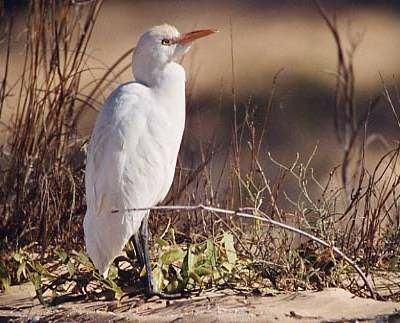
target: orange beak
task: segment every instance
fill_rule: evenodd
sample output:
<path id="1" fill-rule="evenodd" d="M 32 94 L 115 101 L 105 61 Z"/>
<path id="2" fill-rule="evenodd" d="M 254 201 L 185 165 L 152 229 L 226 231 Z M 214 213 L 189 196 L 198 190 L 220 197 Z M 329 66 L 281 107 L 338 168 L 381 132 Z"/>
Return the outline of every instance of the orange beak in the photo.
<path id="1" fill-rule="evenodd" d="M 187 33 L 181 35 L 176 41 L 177 43 L 182 44 L 186 44 L 192 42 L 197 39 L 210 35 L 219 31 L 215 30 L 209 29 L 203 29 L 205 30 L 200 30 L 194 31 Z"/>

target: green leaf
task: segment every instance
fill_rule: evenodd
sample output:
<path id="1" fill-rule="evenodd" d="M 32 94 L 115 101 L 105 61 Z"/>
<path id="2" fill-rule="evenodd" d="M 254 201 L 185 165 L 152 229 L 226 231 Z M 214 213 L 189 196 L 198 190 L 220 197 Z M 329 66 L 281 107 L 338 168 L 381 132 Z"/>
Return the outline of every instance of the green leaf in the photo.
<path id="1" fill-rule="evenodd" d="M 222 263 L 221 267 L 225 268 L 229 273 L 233 271 L 232 270 L 234 269 L 234 264 L 233 264 L 229 262 L 225 262 L 223 263 Z"/>
<path id="2" fill-rule="evenodd" d="M 41 275 L 38 273 L 34 272 L 31 276 L 30 278 L 35 288 L 36 289 L 34 290 L 42 288 L 41 287 Z"/>
<path id="3" fill-rule="evenodd" d="M 42 281 L 42 277 L 39 273 L 35 272 L 31 275 L 30 274 L 30 279 L 35 289 L 36 295 L 42 305 L 47 305 L 47 303 L 44 298 L 43 294 Z"/>
<path id="4" fill-rule="evenodd" d="M 391 257 L 389 261 L 389 266 L 390 270 L 395 270 L 399 264 L 400 262 L 400 256 L 394 255 L 396 256 Z"/>
<path id="5" fill-rule="evenodd" d="M 147 267 L 143 266 L 140 272 L 139 277 L 142 278 L 146 276 L 146 268 Z"/>
<path id="6" fill-rule="evenodd" d="M 228 262 L 233 265 L 235 264 L 237 260 L 237 256 L 236 251 L 234 245 L 233 235 L 232 234 L 228 232 L 224 232 L 223 239 L 225 250 Z"/>
<path id="7" fill-rule="evenodd" d="M 207 276 L 212 275 L 213 271 L 210 267 L 202 266 L 200 267 L 195 268 L 194 273 L 195 273 L 200 276 Z"/>
<path id="8" fill-rule="evenodd" d="M 86 267 L 92 270 L 94 270 L 94 267 L 92 263 L 88 257 L 83 253 L 79 252 L 79 253 L 74 250 L 71 253 L 71 255 L 73 255 L 77 261 Z"/>
<path id="9" fill-rule="evenodd" d="M 169 244 L 166 240 L 159 238 L 156 240 L 158 245 L 162 247 L 166 247 L 170 245 Z"/>
<path id="10" fill-rule="evenodd" d="M 207 242 L 207 246 L 206 251 L 207 257 L 212 267 L 216 267 L 217 265 L 217 251 L 214 242 L 210 239 L 208 239 Z"/>
<path id="11" fill-rule="evenodd" d="M 30 265 L 36 272 L 45 277 L 48 278 L 52 279 L 57 278 L 57 275 L 51 273 L 42 265 L 38 262 L 30 261 L 32 262 L 29 262 Z"/>
<path id="12" fill-rule="evenodd" d="M 155 286 L 157 291 L 162 291 L 164 287 L 164 276 L 161 268 L 157 266 L 153 271 L 152 274 Z"/>
<path id="13" fill-rule="evenodd" d="M 185 254 L 181 248 L 177 247 L 174 247 L 164 252 L 161 256 L 159 260 L 162 265 L 169 265 L 179 260 L 181 260 L 184 258 Z"/>
<path id="14" fill-rule="evenodd" d="M 189 258 L 191 254 L 190 247 L 190 245 L 188 249 L 187 249 L 185 257 L 184 257 L 182 265 L 180 274 L 182 278 L 180 289 L 184 289 L 187 285 L 189 277 L 189 270 L 190 272 L 189 263 Z"/>
<path id="15" fill-rule="evenodd" d="M 15 252 L 13 255 L 13 258 L 16 262 L 21 263 L 23 261 L 24 257 L 19 253 Z"/>
<path id="16" fill-rule="evenodd" d="M 110 289 L 114 294 L 114 298 L 119 302 L 123 294 L 123 293 L 120 287 L 112 280 L 107 279 L 103 285 L 108 289 Z"/>
<path id="17" fill-rule="evenodd" d="M 9 277 L 1 277 L 0 280 L 0 289 L 5 291 L 6 290 L 10 287 L 10 285 L 11 281 Z"/>
<path id="18" fill-rule="evenodd" d="M 6 290 L 9 288 L 11 281 L 10 276 L 7 269 L 6 265 L 1 261 L 0 262 L 0 290 Z"/>
<path id="19" fill-rule="evenodd" d="M 67 263 L 69 257 L 68 256 L 67 252 L 61 249 L 60 249 L 56 251 L 56 253 L 59 258 L 63 263 Z"/>
<path id="20" fill-rule="evenodd" d="M 26 263 L 27 262 L 23 261 L 19 264 L 17 271 L 17 281 L 20 282 L 21 280 L 21 273 L 25 279 L 27 277 L 26 274 Z"/>
<path id="21" fill-rule="evenodd" d="M 47 270 L 38 262 L 34 262 L 36 263 L 32 263 L 33 266 L 36 271 L 40 274 L 41 274 L 45 271 Z"/>
<path id="22" fill-rule="evenodd" d="M 67 268 L 70 278 L 74 276 L 75 272 L 75 267 L 71 260 L 69 260 L 67 264 Z"/>
<path id="23" fill-rule="evenodd" d="M 196 284 L 200 285 L 202 284 L 202 280 L 195 272 L 191 272 L 189 275 L 191 279 L 192 278 L 195 282 Z"/>
<path id="24" fill-rule="evenodd" d="M 117 278 L 118 274 L 118 269 L 115 265 L 111 265 L 109 269 L 107 279 L 111 280 L 115 280 Z"/>
<path id="25" fill-rule="evenodd" d="M 167 287 L 167 291 L 172 293 L 173 292 L 177 290 L 179 286 L 179 281 L 178 281 L 176 276 L 175 276 L 170 279 Z"/>

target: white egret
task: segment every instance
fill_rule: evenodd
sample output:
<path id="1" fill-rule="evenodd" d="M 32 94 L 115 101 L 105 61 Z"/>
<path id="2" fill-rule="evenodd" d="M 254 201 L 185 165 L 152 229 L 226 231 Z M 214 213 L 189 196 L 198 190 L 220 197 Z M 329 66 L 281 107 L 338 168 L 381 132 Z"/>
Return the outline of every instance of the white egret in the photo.
<path id="1" fill-rule="evenodd" d="M 175 27 L 168 25 L 155 26 L 142 35 L 134 51 L 132 67 L 135 80 L 121 85 L 107 98 L 97 118 L 88 149 L 85 180 L 87 207 L 84 223 L 86 249 L 95 266 L 103 276 L 107 276 L 110 265 L 117 256 L 121 254 L 123 248 L 130 238 L 134 235 L 135 248 L 141 264 L 146 266 L 147 276 L 146 293 L 151 296 L 156 293 L 152 279 L 148 240 L 148 221 L 149 211 L 136 211 L 128 210 L 154 206 L 163 200 L 167 194 L 172 183 L 185 123 L 185 69 L 175 61 L 188 51 L 194 40 L 215 33 L 209 29 L 180 34 Z"/>

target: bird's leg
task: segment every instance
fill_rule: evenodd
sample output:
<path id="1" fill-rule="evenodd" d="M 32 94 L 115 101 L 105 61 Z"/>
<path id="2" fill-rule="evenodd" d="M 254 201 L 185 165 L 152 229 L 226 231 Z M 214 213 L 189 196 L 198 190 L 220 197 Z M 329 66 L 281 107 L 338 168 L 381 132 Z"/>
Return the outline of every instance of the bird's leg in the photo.
<path id="1" fill-rule="evenodd" d="M 143 256 L 144 264 L 146 268 L 147 285 L 146 292 L 147 296 L 151 296 L 156 294 L 152 277 L 152 268 L 150 260 L 149 239 L 149 231 L 148 226 L 149 214 L 148 214 L 143 218 L 142 223 L 140 229 L 140 233 L 141 247 L 143 247 Z"/>
<path id="2" fill-rule="evenodd" d="M 133 241 L 135 252 L 140 268 L 142 269 L 145 264 L 144 255 L 144 254 L 140 238 L 140 232 L 137 232 L 137 233 L 133 235 Z"/>
<path id="3" fill-rule="evenodd" d="M 157 291 L 154 286 L 154 282 L 152 278 L 152 268 L 150 260 L 149 239 L 149 232 L 148 225 L 149 215 L 147 214 L 143 220 L 140 228 L 140 232 L 139 236 L 142 244 L 143 250 L 144 260 L 146 268 L 146 274 L 147 280 L 146 278 L 147 283 L 146 294 L 147 297 L 157 296 L 161 298 L 168 299 L 176 299 L 181 298 L 187 296 L 182 293 L 172 294 L 166 294 L 162 292 Z"/>

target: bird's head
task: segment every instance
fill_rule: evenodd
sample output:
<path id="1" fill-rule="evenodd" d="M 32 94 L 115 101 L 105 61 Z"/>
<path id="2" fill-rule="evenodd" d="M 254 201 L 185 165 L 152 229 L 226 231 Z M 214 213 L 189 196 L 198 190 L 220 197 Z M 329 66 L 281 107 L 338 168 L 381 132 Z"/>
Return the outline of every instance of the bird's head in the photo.
<path id="1" fill-rule="evenodd" d="M 151 76 L 147 74 L 160 69 L 167 64 L 180 58 L 189 50 L 194 40 L 207 36 L 216 32 L 215 30 L 207 29 L 193 31 L 188 33 L 180 34 L 174 26 L 165 24 L 163 25 L 153 27 L 142 35 L 135 49 L 133 57 L 133 72 L 136 80 L 147 83 L 147 79 Z"/>

